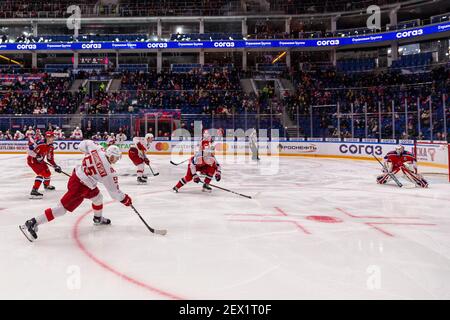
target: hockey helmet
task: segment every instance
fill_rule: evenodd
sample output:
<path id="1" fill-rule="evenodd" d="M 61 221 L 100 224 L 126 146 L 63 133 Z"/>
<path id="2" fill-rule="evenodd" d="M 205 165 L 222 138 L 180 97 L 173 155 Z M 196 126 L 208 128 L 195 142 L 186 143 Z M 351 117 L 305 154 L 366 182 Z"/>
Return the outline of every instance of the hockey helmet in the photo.
<path id="1" fill-rule="evenodd" d="M 395 148 L 397 154 L 400 155 L 405 151 L 403 150 L 405 150 L 403 145 L 397 145 Z"/>
<path id="2" fill-rule="evenodd" d="M 45 137 L 54 137 L 54 132 L 52 131 L 48 131 L 45 133 Z"/>
<path id="3" fill-rule="evenodd" d="M 122 154 L 120 150 L 117 146 L 113 145 L 110 145 L 106 150 L 106 155 L 110 161 L 111 163 L 115 163 L 122 158 Z M 111 157 L 113 157 L 117 160 L 112 160 Z"/>

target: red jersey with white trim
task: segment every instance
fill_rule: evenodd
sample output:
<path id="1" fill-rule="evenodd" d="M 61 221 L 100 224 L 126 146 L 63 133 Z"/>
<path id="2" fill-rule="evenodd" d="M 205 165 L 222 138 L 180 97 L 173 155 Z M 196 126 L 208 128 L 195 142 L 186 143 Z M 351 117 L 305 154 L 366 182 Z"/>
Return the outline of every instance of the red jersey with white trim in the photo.
<path id="1" fill-rule="evenodd" d="M 400 155 L 398 155 L 396 151 L 390 151 L 385 155 L 384 160 L 393 164 L 393 168 L 397 168 L 401 167 L 405 163 L 414 163 L 416 160 L 415 156 L 410 152 L 406 151 L 405 151 Z"/>
<path id="2" fill-rule="evenodd" d="M 116 200 L 121 201 L 125 198 L 125 194 L 119 189 L 118 177 L 116 172 L 107 158 L 105 151 L 102 147 L 91 140 L 83 140 L 79 145 L 79 150 L 85 154 L 82 164 L 76 167 L 75 172 L 81 182 L 91 189 L 95 189 L 98 183 L 102 183 L 105 187 L 112 198 Z"/>
<path id="3" fill-rule="evenodd" d="M 51 144 L 47 144 L 44 138 L 38 141 L 35 140 L 31 137 L 29 137 L 28 144 L 28 156 L 34 158 L 39 162 L 41 162 L 46 158 L 48 162 L 54 166 L 56 165 L 55 161 L 54 160 L 54 148 L 53 143 Z"/>

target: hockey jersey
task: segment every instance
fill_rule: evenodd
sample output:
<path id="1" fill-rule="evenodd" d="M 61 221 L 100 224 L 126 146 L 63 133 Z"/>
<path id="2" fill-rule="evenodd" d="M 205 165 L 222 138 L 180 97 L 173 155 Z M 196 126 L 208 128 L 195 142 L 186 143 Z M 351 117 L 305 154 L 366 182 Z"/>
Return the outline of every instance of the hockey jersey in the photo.
<path id="1" fill-rule="evenodd" d="M 398 155 L 396 151 L 391 151 L 386 154 L 384 158 L 385 161 L 388 162 L 392 163 L 393 167 L 396 168 L 400 167 L 405 163 L 415 163 L 416 159 L 414 155 L 412 153 L 405 150 L 401 155 Z"/>
<path id="2" fill-rule="evenodd" d="M 91 189 L 94 189 L 97 185 L 99 183 L 103 184 L 112 198 L 116 200 L 121 201 L 125 198 L 125 194 L 120 190 L 116 171 L 114 170 L 106 156 L 105 150 L 99 145 L 90 140 L 83 140 L 79 145 L 79 150 L 85 154 L 82 164 L 76 167 L 75 172 L 81 182 Z"/>
<path id="3" fill-rule="evenodd" d="M 33 139 L 32 137 L 29 137 L 28 142 L 28 156 L 34 158 L 39 162 L 41 162 L 46 158 L 49 163 L 54 166 L 56 166 L 56 164 L 54 160 L 54 148 L 53 143 L 51 144 L 47 144 L 44 138 L 38 141 Z"/>

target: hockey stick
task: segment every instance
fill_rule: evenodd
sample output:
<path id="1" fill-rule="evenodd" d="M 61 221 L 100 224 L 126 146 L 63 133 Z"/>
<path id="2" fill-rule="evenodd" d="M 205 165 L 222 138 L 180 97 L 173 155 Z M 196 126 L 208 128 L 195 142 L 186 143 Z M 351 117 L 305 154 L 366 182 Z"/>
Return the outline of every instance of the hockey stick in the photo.
<path id="1" fill-rule="evenodd" d="M 235 194 L 249 199 L 253 199 L 251 198 L 253 197 L 239 193 L 225 188 L 223 188 L 219 186 L 211 184 L 207 184 L 213 187 L 217 188 L 221 190 Z M 200 182 L 205 183 L 204 181 L 200 180 Z"/>
<path id="2" fill-rule="evenodd" d="M 174 162 L 172 160 L 169 162 L 173 165 L 177 166 L 189 160 L 190 159 L 187 159 L 179 163 L 178 164 Z"/>
<path id="3" fill-rule="evenodd" d="M 161 173 L 157 172 L 155 173 L 149 163 L 148 166 L 150 170 L 153 175 L 153 176 L 157 176 Z"/>
<path id="4" fill-rule="evenodd" d="M 161 235 L 165 235 L 167 234 L 167 230 L 160 230 L 151 228 L 142 217 L 137 210 L 132 204 L 131 207 L 141 220 L 145 225 L 150 232 Z"/>
<path id="5" fill-rule="evenodd" d="M 61 170 L 61 173 L 65 175 L 70 178 L 72 176 L 67 173 Z M 54 168 L 54 166 L 46 161 L 45 162 L 46 164 Z"/>
<path id="6" fill-rule="evenodd" d="M 399 187 L 402 187 L 403 186 L 400 182 L 395 176 L 394 174 L 390 173 L 384 164 L 373 154 L 372 155 L 385 170 L 390 177 L 394 180 Z"/>

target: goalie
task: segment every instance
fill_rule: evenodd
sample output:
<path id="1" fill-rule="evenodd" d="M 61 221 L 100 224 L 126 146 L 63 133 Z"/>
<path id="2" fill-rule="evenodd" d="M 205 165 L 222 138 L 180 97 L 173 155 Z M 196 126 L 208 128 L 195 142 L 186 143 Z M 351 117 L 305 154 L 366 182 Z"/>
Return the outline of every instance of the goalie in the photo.
<path id="1" fill-rule="evenodd" d="M 416 160 L 415 156 L 411 153 L 405 150 L 403 146 L 400 145 L 395 148 L 395 151 L 391 151 L 386 154 L 384 158 L 384 165 L 383 174 L 377 177 L 377 182 L 380 184 L 385 184 L 390 180 L 391 176 L 401 171 L 407 179 L 414 183 L 417 186 L 424 188 L 428 187 L 428 182 L 418 173 L 417 168 Z"/>

